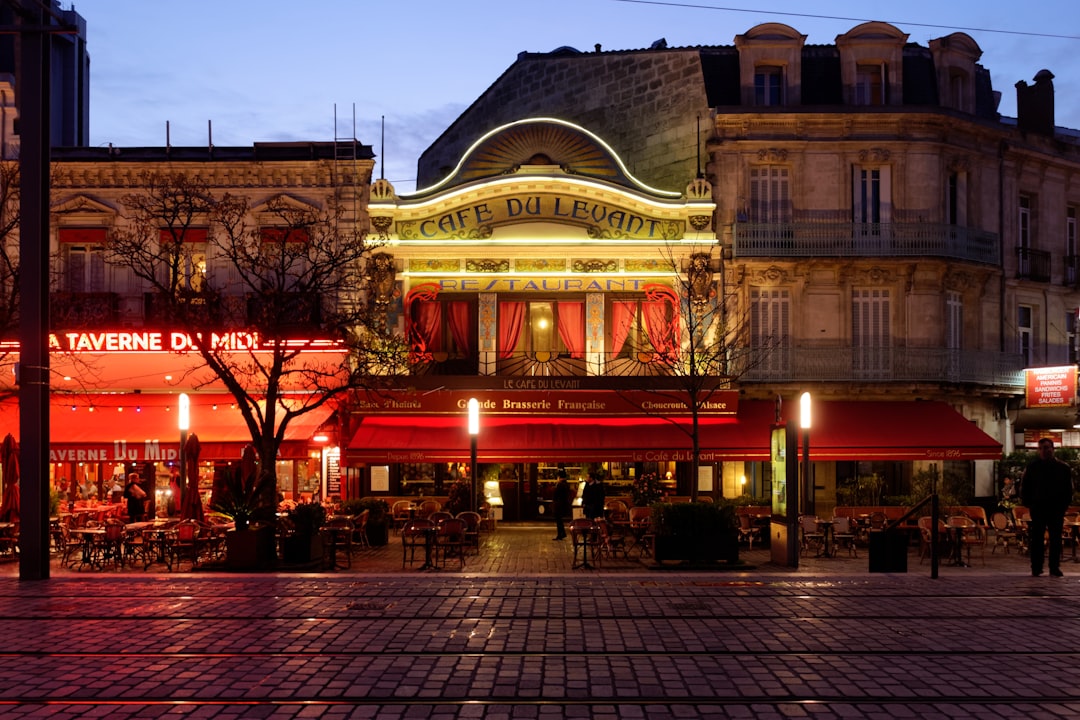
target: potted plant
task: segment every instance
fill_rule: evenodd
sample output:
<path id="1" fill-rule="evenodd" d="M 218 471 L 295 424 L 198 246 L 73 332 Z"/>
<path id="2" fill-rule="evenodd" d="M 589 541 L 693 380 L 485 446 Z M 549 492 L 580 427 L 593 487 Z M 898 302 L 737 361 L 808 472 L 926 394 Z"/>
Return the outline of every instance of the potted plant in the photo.
<path id="1" fill-rule="evenodd" d="M 322 557 L 322 538 L 319 531 L 326 522 L 326 509 L 318 502 L 302 503 L 297 504 L 290 509 L 287 516 L 292 527 L 292 533 L 283 537 L 283 558 L 286 563 L 297 564 L 305 564 Z"/>
<path id="2" fill-rule="evenodd" d="M 653 526 L 656 530 L 655 545 L 655 558 L 660 565 L 668 561 L 677 561 L 683 565 L 696 566 L 708 566 L 719 562 L 738 563 L 738 526 L 734 505 L 726 503 L 699 503 L 655 503 L 652 507 Z"/>
<path id="3" fill-rule="evenodd" d="M 247 478 L 238 468 L 227 468 L 222 471 L 222 494 L 212 506 L 213 510 L 231 519 L 235 527 L 226 533 L 226 564 L 232 570 L 260 570 L 272 566 L 276 560 L 275 507 L 272 503 L 274 485 L 277 479 L 271 474 L 260 474 L 253 466 L 248 468 Z"/>
<path id="4" fill-rule="evenodd" d="M 458 480 L 451 485 L 449 489 L 447 502 L 444 509 L 454 515 L 471 509 L 470 497 L 472 484 L 469 480 Z"/>
<path id="5" fill-rule="evenodd" d="M 656 473 L 650 472 L 641 474 L 635 478 L 631 486 L 631 497 L 635 507 L 647 507 L 661 500 L 663 496 L 663 488 Z"/>

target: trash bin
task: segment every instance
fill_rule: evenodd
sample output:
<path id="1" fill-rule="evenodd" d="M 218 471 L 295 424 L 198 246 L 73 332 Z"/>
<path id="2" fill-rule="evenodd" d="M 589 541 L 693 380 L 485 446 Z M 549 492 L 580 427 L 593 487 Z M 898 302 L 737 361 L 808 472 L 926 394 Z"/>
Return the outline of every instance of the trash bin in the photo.
<path id="1" fill-rule="evenodd" d="M 906 534 L 898 531 L 872 530 L 869 535 L 869 572 L 894 573 L 907 573 L 908 545 L 908 539 Z"/>

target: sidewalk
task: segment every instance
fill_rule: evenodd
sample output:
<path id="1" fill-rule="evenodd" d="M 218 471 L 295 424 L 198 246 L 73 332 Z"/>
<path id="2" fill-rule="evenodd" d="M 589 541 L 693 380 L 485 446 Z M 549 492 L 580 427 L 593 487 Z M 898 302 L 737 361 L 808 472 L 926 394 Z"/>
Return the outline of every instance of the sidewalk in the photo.
<path id="1" fill-rule="evenodd" d="M 804 560 L 798 571 L 769 564 L 764 550 L 744 553 L 757 567 L 741 572 L 660 572 L 636 561 L 603 562 L 597 570 L 570 570 L 570 546 L 552 540 L 548 526 L 500 526 L 477 557 L 469 556 L 465 570 L 402 571 L 400 543 L 359 554 L 351 572 L 232 574 L 218 572 L 56 571 L 49 581 L 19 582 L 13 572 L 0 579 L 0 712 L 4 717 L 143 718 L 183 716 L 197 718 L 628 718 L 1077 717 L 1080 705 L 1076 668 L 1080 655 L 1080 565 L 1065 564 L 1066 578 L 1031 577 L 1024 557 L 995 555 L 971 568 L 942 567 L 938 580 L 913 555 L 906 574 L 868 574 L 865 557 Z"/>

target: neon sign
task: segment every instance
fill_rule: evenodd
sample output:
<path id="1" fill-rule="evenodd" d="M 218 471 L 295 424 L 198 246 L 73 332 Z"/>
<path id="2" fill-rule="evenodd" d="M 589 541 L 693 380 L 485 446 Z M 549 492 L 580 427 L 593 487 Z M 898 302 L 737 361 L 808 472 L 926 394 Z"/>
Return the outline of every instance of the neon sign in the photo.
<path id="1" fill-rule="evenodd" d="M 49 335 L 49 347 L 52 351 L 80 353 L 137 352 L 172 352 L 176 353 L 195 352 L 199 350 L 198 342 L 205 337 L 202 333 L 192 334 L 174 331 L 113 331 L 91 332 L 62 332 Z M 209 351 L 246 351 L 269 350 L 273 348 L 272 343 L 264 342 L 256 332 L 238 331 L 234 332 L 210 333 L 208 347 Z M 316 351 L 342 351 L 341 342 L 324 339 L 298 339 L 282 341 L 281 345 L 288 348 Z"/>

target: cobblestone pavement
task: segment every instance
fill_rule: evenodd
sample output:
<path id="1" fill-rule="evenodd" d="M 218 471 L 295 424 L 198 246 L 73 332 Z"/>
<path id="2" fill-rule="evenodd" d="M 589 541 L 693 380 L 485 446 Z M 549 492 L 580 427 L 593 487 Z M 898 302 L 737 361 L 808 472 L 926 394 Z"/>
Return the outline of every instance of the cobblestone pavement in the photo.
<path id="1" fill-rule="evenodd" d="M 907 574 L 869 574 L 866 557 L 805 560 L 797 571 L 769 564 L 765 550 L 743 553 L 751 562 L 740 571 L 696 573 L 653 569 L 650 561 L 604 559 L 597 570 L 572 570 L 569 545 L 552 541 L 550 527 L 501 526 L 462 570 L 401 570 L 400 544 L 358 553 L 350 571 L 311 573 L 230 574 L 211 570 L 167 573 L 164 569 L 78 572 L 54 567 L 52 580 L 19 582 L 13 563 L 0 570 L 0 715 L 6 717 L 427 718 L 972 717 L 1076 717 L 1079 713 L 1080 565 L 1065 564 L 1066 578 L 1031 577 L 1024 557 L 986 553 L 986 565 L 943 567 L 937 580 L 912 554 Z"/>

